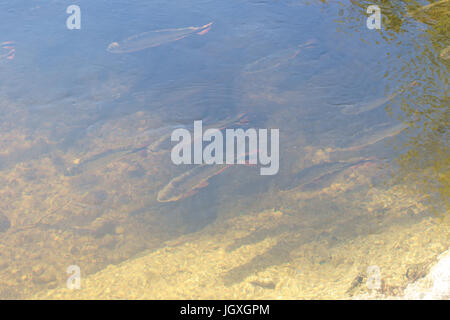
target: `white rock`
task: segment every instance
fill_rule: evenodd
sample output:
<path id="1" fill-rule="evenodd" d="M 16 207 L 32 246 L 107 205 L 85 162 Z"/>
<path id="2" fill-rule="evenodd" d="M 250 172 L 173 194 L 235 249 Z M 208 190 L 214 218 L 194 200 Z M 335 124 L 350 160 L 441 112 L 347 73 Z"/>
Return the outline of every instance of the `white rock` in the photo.
<path id="1" fill-rule="evenodd" d="M 427 276 L 407 286 L 404 293 L 404 299 L 434 299 L 446 300 L 450 299 L 450 250 L 447 250 L 438 257 L 438 262 L 431 269 Z"/>

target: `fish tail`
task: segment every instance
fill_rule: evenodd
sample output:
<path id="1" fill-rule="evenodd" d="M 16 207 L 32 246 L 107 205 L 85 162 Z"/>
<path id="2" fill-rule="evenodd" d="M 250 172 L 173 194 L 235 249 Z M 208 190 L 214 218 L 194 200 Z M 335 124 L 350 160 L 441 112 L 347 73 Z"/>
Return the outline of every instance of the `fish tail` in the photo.
<path id="1" fill-rule="evenodd" d="M 199 28 L 202 31 L 198 32 L 199 35 L 203 35 L 210 31 L 211 29 L 211 25 L 212 27 L 213 22 L 211 22 Z"/>
<path id="2" fill-rule="evenodd" d="M 207 33 L 211 30 L 211 27 L 208 27 L 208 28 L 201 31 L 196 34 L 200 35 L 203 35 Z"/>

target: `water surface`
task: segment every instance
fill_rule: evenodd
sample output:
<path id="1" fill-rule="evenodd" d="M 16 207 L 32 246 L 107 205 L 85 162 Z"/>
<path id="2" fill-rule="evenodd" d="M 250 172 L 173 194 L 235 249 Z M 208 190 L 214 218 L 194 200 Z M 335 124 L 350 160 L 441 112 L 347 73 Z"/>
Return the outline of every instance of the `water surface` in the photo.
<path id="1" fill-rule="evenodd" d="M 204 231 L 223 227 L 235 219 L 256 219 L 257 229 L 240 230 L 236 227 L 234 243 L 225 245 L 227 252 L 277 239 L 273 246 L 247 262 L 216 276 L 226 288 L 248 281 L 274 298 L 282 280 L 253 280 L 272 267 L 286 264 L 295 271 L 299 268 L 293 258 L 299 252 L 318 265 L 311 272 L 334 263 L 304 248 L 326 240 L 329 249 L 399 225 L 412 225 L 429 217 L 448 216 L 449 169 L 448 128 L 448 19 L 431 10 L 416 11 L 424 3 L 389 1 L 381 7 L 386 14 L 381 31 L 366 29 L 366 2 L 276 1 L 122 1 L 78 1 L 82 14 L 81 30 L 67 30 L 65 1 L 18 1 L 0 4 L 0 18 L 4 31 L 0 41 L 0 298 L 32 297 L 36 292 L 65 286 L 68 265 L 78 265 L 85 276 L 143 253 L 156 251 L 192 233 L 197 241 Z M 195 167 L 188 165 L 176 166 L 170 160 L 170 133 L 177 128 L 192 129 L 194 120 L 202 120 L 206 128 L 278 128 L 280 132 L 280 170 L 276 176 L 260 176 L 258 166 Z M 333 281 L 323 275 L 324 291 L 333 290 Z M 349 295 L 365 287 L 348 283 Z M 221 247 L 220 239 L 212 237 L 210 243 Z M 257 297 L 244 291 L 238 298 Z M 219 289 L 208 297 L 221 298 Z M 449 10 L 444 1 L 441 10 Z"/>

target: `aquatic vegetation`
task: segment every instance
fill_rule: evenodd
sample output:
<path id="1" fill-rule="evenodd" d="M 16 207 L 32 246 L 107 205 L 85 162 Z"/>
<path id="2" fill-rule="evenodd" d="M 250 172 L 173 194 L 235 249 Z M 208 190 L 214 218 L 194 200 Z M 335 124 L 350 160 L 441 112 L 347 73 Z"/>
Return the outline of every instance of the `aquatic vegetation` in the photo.
<path id="1" fill-rule="evenodd" d="M 179 40 L 194 34 L 204 35 L 209 31 L 213 23 L 211 22 L 200 27 L 190 27 L 174 29 L 165 29 L 146 32 L 132 36 L 119 42 L 113 42 L 107 47 L 107 51 L 113 53 L 130 53 L 158 46 Z"/>

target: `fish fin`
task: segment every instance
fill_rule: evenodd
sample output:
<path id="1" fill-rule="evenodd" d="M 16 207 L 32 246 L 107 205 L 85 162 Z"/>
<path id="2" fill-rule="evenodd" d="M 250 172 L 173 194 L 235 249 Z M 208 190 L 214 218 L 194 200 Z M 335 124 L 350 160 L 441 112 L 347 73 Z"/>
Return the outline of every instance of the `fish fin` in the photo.
<path id="1" fill-rule="evenodd" d="M 199 35 L 203 35 L 207 33 L 211 30 L 211 27 L 209 27 L 197 33 Z"/>

